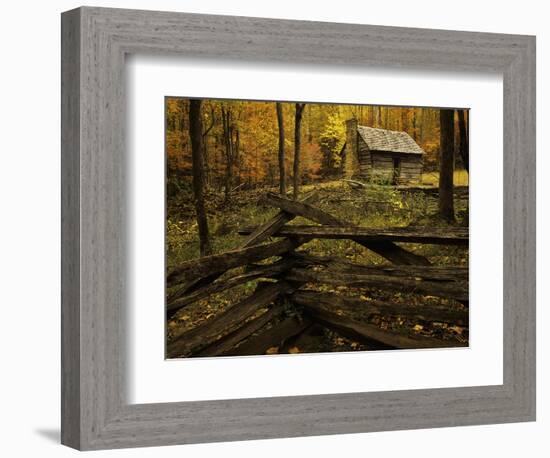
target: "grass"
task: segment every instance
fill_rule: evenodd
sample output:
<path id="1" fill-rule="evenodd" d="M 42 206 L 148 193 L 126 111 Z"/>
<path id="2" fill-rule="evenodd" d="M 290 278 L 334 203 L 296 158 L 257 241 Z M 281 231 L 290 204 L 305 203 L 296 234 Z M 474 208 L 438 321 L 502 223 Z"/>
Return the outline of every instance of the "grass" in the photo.
<path id="1" fill-rule="evenodd" d="M 439 180 L 439 172 L 435 171 L 431 172 L 426 172 L 422 174 L 421 181 L 422 185 L 438 186 Z M 454 170 L 453 182 L 455 186 L 468 186 L 468 172 L 465 170 Z"/>
<path id="2" fill-rule="evenodd" d="M 405 226 L 425 220 L 426 215 L 436 211 L 438 201 L 433 197 L 422 193 L 404 194 L 389 186 L 372 185 L 365 189 L 352 189 L 343 181 L 331 181 L 303 186 L 302 194 L 317 189 L 318 199 L 314 205 L 338 218 L 352 225 L 375 228 Z M 208 220 L 214 254 L 238 248 L 243 238 L 236 233 L 240 227 L 262 224 L 278 212 L 274 208 L 258 206 L 258 197 L 266 191 L 259 190 L 237 193 L 233 196 L 230 204 L 226 205 L 218 195 L 211 195 L 208 204 Z M 167 266 L 168 270 L 181 263 L 198 257 L 198 232 L 192 205 L 180 201 L 180 205 L 185 211 L 168 211 L 169 217 L 167 223 Z M 341 255 L 358 262 L 378 264 L 385 261 L 377 255 L 348 240 L 326 240 L 314 239 L 302 247 L 319 255 L 334 256 Z M 447 247 L 431 247 L 420 244 L 413 244 L 409 247 L 415 252 L 434 255 L 433 250 L 445 252 Z M 314 224 L 310 221 L 298 216 L 289 224 Z M 464 210 L 464 202 L 455 201 L 457 214 Z M 180 199 L 192 201 L 192 195 L 180 195 Z M 463 182 L 464 178 L 460 171 L 456 171 Z"/>

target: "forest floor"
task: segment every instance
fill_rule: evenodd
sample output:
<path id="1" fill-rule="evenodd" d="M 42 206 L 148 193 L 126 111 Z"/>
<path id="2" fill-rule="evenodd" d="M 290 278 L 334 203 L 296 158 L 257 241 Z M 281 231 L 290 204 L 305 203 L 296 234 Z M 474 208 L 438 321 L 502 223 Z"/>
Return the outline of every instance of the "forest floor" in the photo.
<path id="1" fill-rule="evenodd" d="M 304 185 L 301 190 L 303 194 L 315 189 L 318 195 L 315 206 L 352 225 L 374 228 L 417 226 L 447 226 L 437 216 L 437 194 L 420 192 L 407 192 L 388 186 L 371 186 L 356 190 L 347 183 L 339 180 Z M 243 241 L 237 230 L 242 227 L 262 224 L 277 213 L 277 209 L 257 205 L 261 196 L 276 189 L 264 188 L 233 193 L 229 202 L 225 203 L 223 193 L 207 193 L 207 212 L 214 253 L 219 253 L 237 248 Z M 191 193 L 182 192 L 170 200 L 167 212 L 167 272 L 180 263 L 198 257 L 198 235 Z M 255 280 L 187 306 L 176 314 L 167 324 L 167 338 L 170 339 L 171 329 L 178 328 L 191 329 L 253 292 L 259 281 Z M 388 329 L 409 335 L 435 336 L 441 339 L 449 339 L 461 346 L 468 342 L 468 327 L 439 323 L 407 320 L 397 317 L 363 316 L 359 307 L 343 311 L 356 319 L 378 325 L 382 329 Z M 306 334 L 280 348 L 273 348 L 270 353 L 293 353 L 366 350 L 365 346 L 341 336 L 323 327 L 316 326 Z M 358 297 L 366 301 L 377 300 L 416 306 L 429 305 L 444 306 L 456 310 L 464 310 L 465 306 L 451 299 L 361 288 L 335 287 L 317 285 L 306 288 Z M 311 254 L 343 257 L 357 263 L 373 265 L 388 264 L 385 259 L 350 240 L 326 240 L 314 239 L 300 247 L 299 251 L 306 250 Z M 401 245 L 410 251 L 426 257 L 435 265 L 468 266 L 468 249 L 463 247 L 410 243 Z M 455 196 L 456 225 L 467 225 L 468 205 L 468 193 Z M 313 224 L 298 216 L 289 224 Z"/>

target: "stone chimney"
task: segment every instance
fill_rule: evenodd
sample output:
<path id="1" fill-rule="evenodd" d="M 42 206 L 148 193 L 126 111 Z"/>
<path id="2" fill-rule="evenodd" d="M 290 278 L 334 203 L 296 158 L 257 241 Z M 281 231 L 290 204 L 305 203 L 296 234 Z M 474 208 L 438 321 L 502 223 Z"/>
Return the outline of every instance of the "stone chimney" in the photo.
<path id="1" fill-rule="evenodd" d="M 345 158 L 344 176 L 349 179 L 355 177 L 359 172 L 359 165 L 357 147 L 358 146 L 357 133 L 358 122 L 356 118 L 353 118 L 346 121 L 346 135 Z"/>

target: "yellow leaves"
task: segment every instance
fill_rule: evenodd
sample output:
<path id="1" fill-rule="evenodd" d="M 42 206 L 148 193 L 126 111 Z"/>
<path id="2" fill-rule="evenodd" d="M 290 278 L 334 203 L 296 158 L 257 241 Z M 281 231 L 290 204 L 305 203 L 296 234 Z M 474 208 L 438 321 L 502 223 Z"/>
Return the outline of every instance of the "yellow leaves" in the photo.
<path id="1" fill-rule="evenodd" d="M 340 337 L 336 337 L 335 339 L 335 343 L 340 346 L 346 345 L 344 344 L 346 343 L 344 339 Z"/>
<path id="2" fill-rule="evenodd" d="M 419 332 L 423 330 L 425 328 L 422 325 L 418 324 L 416 324 L 413 328 L 414 331 Z"/>
<path id="3" fill-rule="evenodd" d="M 458 335 L 462 335 L 464 328 L 459 326 L 455 326 L 457 325 L 447 328 L 457 333 Z"/>
<path id="4" fill-rule="evenodd" d="M 280 354 L 279 353 L 280 348 L 277 346 L 272 346 L 265 351 L 265 354 L 270 355 Z M 301 352 L 299 348 L 300 347 L 295 346 L 288 348 L 288 353 L 291 354 L 297 354 Z"/>

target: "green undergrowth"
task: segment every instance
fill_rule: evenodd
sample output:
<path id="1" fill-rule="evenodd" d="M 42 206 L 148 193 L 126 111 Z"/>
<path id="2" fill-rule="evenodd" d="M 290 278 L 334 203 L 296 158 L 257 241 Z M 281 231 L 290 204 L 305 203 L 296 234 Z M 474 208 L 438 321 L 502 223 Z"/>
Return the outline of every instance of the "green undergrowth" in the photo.
<path id="1" fill-rule="evenodd" d="M 421 192 L 409 194 L 388 186 L 378 186 L 372 185 L 364 189 L 354 189 L 341 180 L 304 186 L 301 195 L 316 189 L 319 198 L 312 204 L 329 213 L 347 224 L 373 228 L 404 227 L 412 224 L 429 226 L 446 224 L 432 213 L 437 207 L 436 199 Z M 207 197 L 208 218 L 209 228 L 214 253 L 220 253 L 238 248 L 244 238 L 237 233 L 238 228 L 261 225 L 277 213 L 277 209 L 258 205 L 258 200 L 268 189 L 234 193 L 229 204 L 223 202 L 223 196 L 210 193 Z M 180 263 L 199 257 L 198 231 L 191 194 L 187 192 L 179 195 L 175 202 L 169 202 L 168 217 L 166 227 L 166 259 L 168 272 Z M 301 247 L 315 254 L 327 256 L 342 256 L 358 262 L 379 264 L 385 261 L 379 256 L 352 241 L 346 240 L 328 240 L 314 239 Z M 468 262 L 464 257 L 464 249 L 422 244 L 404 244 L 407 248 L 416 253 L 437 259 L 437 264 L 456 264 L 463 265 Z M 457 215 L 463 215 L 467 208 L 467 201 L 455 201 Z M 288 224 L 311 225 L 316 224 L 302 217 L 297 217 Z"/>

